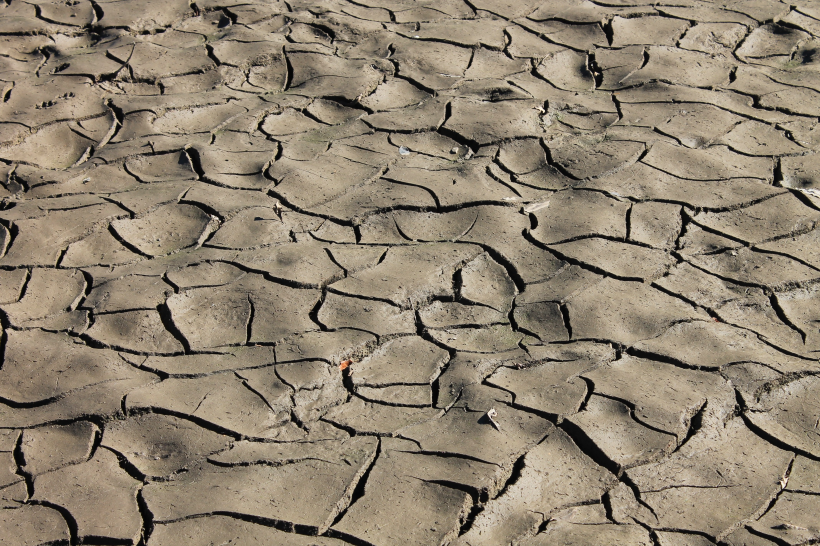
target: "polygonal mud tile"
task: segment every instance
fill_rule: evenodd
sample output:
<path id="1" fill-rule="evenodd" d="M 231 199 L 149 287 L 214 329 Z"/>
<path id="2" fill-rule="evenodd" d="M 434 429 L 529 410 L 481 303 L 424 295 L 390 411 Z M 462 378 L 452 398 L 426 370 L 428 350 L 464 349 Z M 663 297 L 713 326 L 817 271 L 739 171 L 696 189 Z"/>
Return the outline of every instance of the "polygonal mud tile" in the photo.
<path id="1" fill-rule="evenodd" d="M 330 409 L 322 419 L 348 430 L 352 430 L 358 433 L 383 436 L 392 436 L 400 434 L 405 429 L 421 423 L 435 419 L 442 414 L 442 410 L 428 407 L 412 407 L 388 405 L 364 400 L 358 397 L 352 397 L 349 401 Z"/>
<path id="2" fill-rule="evenodd" d="M 663 276 L 671 266 L 676 263 L 676 259 L 665 251 L 596 237 L 549 245 L 550 248 L 569 261 L 579 262 L 595 269 L 623 279 L 631 279 L 649 282 Z"/>
<path id="3" fill-rule="evenodd" d="M 488 161 L 478 160 L 464 164 L 444 160 L 440 160 L 423 168 L 411 167 L 394 167 L 385 174 L 384 178 L 392 181 L 424 188 L 432 194 L 439 206 L 462 206 L 482 201 L 492 201 L 503 203 L 516 197 L 515 192 L 487 173 Z"/>
<path id="4" fill-rule="evenodd" d="M 583 375 L 593 383 L 595 392 L 627 402 L 630 406 L 637 421 L 650 427 L 677 436 L 678 443 L 683 441 L 691 425 L 691 418 L 707 404 L 714 406 L 734 397 L 727 382 L 718 375 L 705 372 L 684 369 L 673 365 L 636 357 L 627 356 Z"/>
<path id="5" fill-rule="evenodd" d="M 820 538 L 820 528 L 814 515 L 820 507 L 817 496 L 788 492 L 784 492 L 776 501 L 773 507 L 758 520 L 749 524 L 749 528 L 774 540 L 778 539 L 789 544 L 799 544 L 810 543 Z"/>
<path id="6" fill-rule="evenodd" d="M 391 216 L 401 233 L 412 240 L 423 241 L 453 241 L 458 239 L 472 228 L 478 219 L 479 211 L 475 208 L 469 207 L 447 213 L 405 211 L 395 211 Z"/>
<path id="7" fill-rule="evenodd" d="M 322 359 L 337 364 L 357 353 L 376 341 L 376 337 L 372 334 L 353 329 L 340 329 L 332 332 L 317 331 L 304 333 L 287 339 L 277 344 L 276 349 L 277 363 L 291 362 L 316 359 Z"/>
<path id="8" fill-rule="evenodd" d="M 6 333 L 5 360 L 0 375 L 3 379 L 0 394 L 4 399 L 20 403 L 28 403 L 48 401 L 77 390 L 100 384 L 136 379 L 149 375 L 128 365 L 115 352 L 105 349 L 93 349 L 81 343 L 76 343 L 68 335 L 47 333 L 39 330 L 17 331 L 9 329 Z M 51 381 L 34 381 L 36 377 L 43 378 L 52 377 Z"/>
<path id="9" fill-rule="evenodd" d="M 315 421 L 325 413 L 328 409 L 341 404 L 348 398 L 348 393 L 343 384 L 343 372 L 334 365 L 319 361 L 303 361 L 276 367 L 276 375 L 282 382 L 294 391 L 290 397 L 295 405 L 292 412 L 298 422 L 309 423 Z M 246 375 L 255 373 L 251 370 L 241 374 Z M 257 381 L 250 386 L 259 389 L 256 385 Z"/>
<path id="10" fill-rule="evenodd" d="M 399 38 L 393 40 L 394 52 L 390 59 L 398 62 L 398 73 L 431 89 L 445 89 L 450 87 L 461 78 L 469 64 L 472 55 L 470 49 L 442 42 L 404 39 Z"/>
<path id="11" fill-rule="evenodd" d="M 540 116 L 543 112 L 542 103 L 538 101 L 527 100 L 503 101 L 491 103 L 471 101 L 462 99 L 456 99 L 451 103 L 452 114 L 444 125 L 447 129 L 455 131 L 463 137 L 480 145 L 484 145 L 506 139 L 528 136 L 536 136 L 543 132 L 540 122 Z"/>
<path id="12" fill-rule="evenodd" d="M 478 328 L 452 328 L 440 330 L 429 330 L 429 335 L 439 343 L 456 350 L 467 352 L 486 353 L 494 353 L 512 350 L 518 347 L 520 342 L 524 338 L 524 334 L 513 330 L 509 324 L 496 325 Z"/>
<path id="13" fill-rule="evenodd" d="M 125 164 L 126 170 L 142 182 L 162 182 L 172 180 L 194 180 L 198 177 L 192 168 L 187 153 L 175 153 L 140 156 L 128 159 Z"/>
<path id="14" fill-rule="evenodd" d="M 24 269 L 18 269 L 16 270 L 0 270 L 0 303 L 5 304 L 11 304 L 17 302 L 20 298 L 21 292 L 28 279 L 28 271 Z"/>
<path id="15" fill-rule="evenodd" d="M 543 546 L 547 545 L 562 546 L 571 546 L 601 541 L 614 546 L 649 546 L 653 543 L 648 531 L 639 525 L 617 525 L 609 523 L 597 524 L 576 524 L 560 521 L 549 522 L 546 529 L 532 537 L 520 542 L 521 546 Z"/>
<path id="16" fill-rule="evenodd" d="M 97 315 L 92 326 L 86 333 L 90 339 L 112 348 L 141 353 L 154 353 L 158 354 L 179 353 L 183 352 L 183 345 L 167 329 L 159 313 L 155 310 L 139 310 Z"/>
<path id="17" fill-rule="evenodd" d="M 545 152 L 538 139 L 519 139 L 504 143 L 499 147 L 498 161 L 508 169 L 516 174 L 520 174 L 529 173 L 546 166 L 547 162 Z"/>
<path id="18" fill-rule="evenodd" d="M 624 78 L 624 82 L 632 85 L 653 80 L 663 80 L 671 83 L 695 87 L 718 86 L 729 82 L 729 75 L 735 64 L 731 60 L 717 57 L 696 51 L 691 51 L 665 46 L 651 46 L 647 48 L 648 61 L 643 67 Z M 688 66 L 699 66 L 697 71 L 687 70 Z"/>
<path id="19" fill-rule="evenodd" d="M 199 242 L 212 220 L 211 216 L 198 207 L 182 204 L 164 205 L 143 217 L 130 220 L 119 220 L 112 222 L 112 227 L 123 240 L 141 252 L 150 256 L 166 255 L 178 250 L 195 245 Z"/>
<path id="20" fill-rule="evenodd" d="M 747 248 L 741 248 L 737 250 L 732 249 L 712 255 L 694 256 L 690 258 L 692 264 L 715 275 L 733 280 L 739 283 L 753 284 L 759 286 L 767 286 L 773 289 L 781 289 L 817 279 L 820 275 L 817 271 L 804 265 L 797 261 L 781 255 L 755 251 Z"/>
<path id="21" fill-rule="evenodd" d="M 809 339 L 799 326 L 785 322 L 789 319 L 781 319 L 782 311 L 775 309 L 774 300 L 759 294 L 754 294 L 748 297 L 735 299 L 723 305 L 715 311 L 719 319 L 728 323 L 741 325 L 745 328 L 758 334 L 762 340 L 777 348 L 794 353 L 798 355 L 803 354 L 808 356 L 818 349 L 816 336 Z"/>
<path id="22" fill-rule="evenodd" d="M 532 236 L 539 241 L 548 244 L 590 235 L 599 235 L 624 239 L 626 235 L 626 216 L 630 204 L 609 198 L 598 192 L 582 192 L 570 191 L 557 193 L 549 198 L 549 205 L 532 213 L 537 221 L 536 227 L 531 230 Z M 581 215 L 580 210 L 587 211 Z"/>
<path id="23" fill-rule="evenodd" d="M 751 332 L 723 323 L 702 320 L 676 324 L 658 336 L 635 344 L 635 348 L 643 353 L 660 355 L 665 359 L 670 359 L 680 362 L 686 366 L 707 369 L 718 369 L 728 364 L 747 361 L 760 362 L 783 372 L 792 372 L 814 370 L 818 368 L 817 363 L 808 357 L 803 358 L 781 352 L 760 340 Z"/>
<path id="24" fill-rule="evenodd" d="M 565 341 L 569 339 L 569 334 L 564 323 L 563 315 L 557 303 L 549 302 L 540 302 L 532 304 L 517 305 L 513 311 L 513 318 L 518 328 L 534 335 L 544 342 Z"/>
<path id="25" fill-rule="evenodd" d="M 810 208 L 791 194 L 782 194 L 749 207 L 727 212 L 706 212 L 692 216 L 695 222 L 707 228 L 753 244 L 760 244 L 771 240 L 794 236 L 813 230 L 820 220 L 820 212 Z"/>
<path id="26" fill-rule="evenodd" d="M 559 52 L 550 54 L 543 59 L 536 68 L 538 74 L 559 89 L 570 91 L 589 91 L 595 88 L 594 75 L 589 71 L 586 54 L 570 50 L 564 50 Z M 529 131 L 530 135 L 537 134 L 536 131 Z"/>
<path id="27" fill-rule="evenodd" d="M 820 331 L 816 328 L 817 318 L 817 288 L 814 286 L 777 294 L 777 304 L 785 315 L 791 325 L 799 329 L 804 338 L 805 350 L 817 351 L 820 340 Z"/>
<path id="28" fill-rule="evenodd" d="M 180 134 L 199 133 L 214 130 L 231 119 L 247 112 L 246 108 L 233 102 L 225 104 L 218 104 L 185 109 L 179 109 L 168 111 L 157 117 L 152 124 L 155 130 L 165 134 Z M 192 153 L 186 151 L 184 155 Z"/>
<path id="29" fill-rule="evenodd" d="M 93 288 L 83 302 L 82 307 L 91 309 L 97 313 L 101 313 L 142 309 L 154 309 L 165 301 L 168 295 L 173 294 L 173 288 L 163 281 L 161 277 L 139 276 L 129 276 L 104 283 Z"/>
<path id="30" fill-rule="evenodd" d="M 43 501 L 65 508 L 77 524 L 77 533 L 81 540 L 113 540 L 126 543 L 136 543 L 142 528 L 142 520 L 137 504 L 136 495 L 141 483 L 131 477 L 120 467 L 116 455 L 105 449 L 98 449 L 90 461 L 70 466 L 35 477 L 36 489 L 34 500 Z"/>
<path id="31" fill-rule="evenodd" d="M 817 423 L 816 391 L 820 386 L 813 375 L 782 384 L 771 385 L 754 400 L 747 401 L 751 409 L 746 414 L 750 421 L 768 435 L 778 439 L 782 443 L 802 452 L 815 456 L 820 452 L 820 446 L 814 433 Z"/>
<path id="32" fill-rule="evenodd" d="M 525 59 L 510 59 L 499 51 L 483 48 L 479 48 L 475 53 L 472 61 L 465 73 L 465 77 L 470 80 L 476 80 L 496 78 L 503 78 L 509 75 L 526 71 L 531 67 Z"/>
<path id="33" fill-rule="evenodd" d="M 340 220 L 351 220 L 356 221 L 363 216 L 373 213 L 412 203 L 431 208 L 435 206 L 435 199 L 431 192 L 422 187 L 404 184 L 384 179 L 380 179 L 356 188 L 340 197 L 312 209 L 316 213 Z M 353 241 L 353 231 L 347 227 L 347 237 Z"/>
<path id="34" fill-rule="evenodd" d="M 408 334 L 416 332 L 415 317 L 412 310 L 403 311 L 397 306 L 378 300 L 354 298 L 342 296 L 332 292 L 328 292 L 317 315 L 318 320 L 329 328 L 350 327 L 365 330 L 380 336 L 401 333 Z"/>
<path id="35" fill-rule="evenodd" d="M 384 73 L 370 60 L 352 59 L 350 60 L 318 53 L 300 52 L 287 53 L 287 59 L 292 71 L 289 84 L 289 89 L 298 93 L 314 96 L 330 96 L 343 97 L 348 100 L 355 100 L 358 96 L 367 94 L 381 82 Z"/>
<path id="36" fill-rule="evenodd" d="M 786 489 L 785 490 L 808 493 L 816 493 L 820 488 L 820 476 L 817 472 L 819 465 L 817 461 L 798 455 L 795 459 Z"/>
<path id="37" fill-rule="evenodd" d="M 59 170 L 68 168 L 87 159 L 90 147 L 96 143 L 72 131 L 67 123 L 58 123 L 46 127 L 28 136 L 23 142 L 4 148 L 0 153 L 0 157 L 5 160 L 11 162 L 25 161 L 43 168 Z"/>
<path id="38" fill-rule="evenodd" d="M 461 297 L 469 302 L 486 305 L 500 312 L 508 312 L 512 304 L 512 300 L 518 292 L 515 285 L 504 267 L 495 261 L 485 252 L 462 267 L 460 271 L 461 285 L 459 292 Z"/>
<path id="39" fill-rule="evenodd" d="M 356 388 L 356 394 L 364 400 L 369 401 L 400 406 L 419 407 L 430 407 L 433 403 L 433 392 L 430 385 L 395 385 L 379 388 L 365 387 L 361 386 Z"/>
<path id="40" fill-rule="evenodd" d="M 694 50 L 710 54 L 726 55 L 730 53 L 745 36 L 748 28 L 740 24 L 728 22 L 715 22 L 713 23 L 701 23 L 689 28 L 679 42 L 679 46 L 683 49 Z"/>
<path id="41" fill-rule="evenodd" d="M 174 325 L 182 333 L 191 348 L 197 350 L 212 347 L 247 343 L 252 311 L 252 306 L 249 294 L 234 286 L 227 289 L 213 288 L 197 288 L 173 295 L 168 300 L 168 305 Z M 284 331 L 281 337 L 294 332 Z"/>
<path id="42" fill-rule="evenodd" d="M 208 375 L 216 372 L 238 370 L 245 368 L 255 368 L 275 363 L 274 346 L 238 346 L 228 348 L 224 347 L 220 348 L 221 353 L 205 353 L 170 356 L 153 356 L 121 355 L 136 365 L 140 365 L 143 369 L 154 370 L 174 376 L 188 376 Z"/>
<path id="43" fill-rule="evenodd" d="M 406 80 L 387 77 L 374 91 L 359 101 L 362 106 L 369 108 L 375 111 L 381 111 L 396 108 L 401 108 L 422 102 L 431 96 Z"/>
<path id="44" fill-rule="evenodd" d="M 449 354 L 444 350 L 418 336 L 410 336 L 391 340 L 381 346 L 368 356 L 352 365 L 353 375 L 352 380 L 354 385 L 361 386 L 382 387 L 391 385 L 410 384 L 430 384 L 438 375 L 449 359 Z"/>
<path id="45" fill-rule="evenodd" d="M 124 246 L 107 230 L 102 230 L 91 234 L 83 239 L 69 245 L 67 250 L 60 261 L 61 267 L 81 267 L 99 265 L 118 265 L 140 260 L 141 256 L 133 252 Z"/>
<path id="46" fill-rule="evenodd" d="M 42 217 L 15 221 L 17 235 L 1 260 L 0 264 L 10 266 L 54 266 L 63 250 L 71 243 L 81 238 L 96 226 L 114 218 L 126 216 L 125 211 L 116 205 L 108 203 L 103 205 L 92 205 L 82 208 L 82 215 L 73 210 L 55 210 Z"/>
<path id="47" fill-rule="evenodd" d="M 634 241 L 646 244 L 655 248 L 670 249 L 674 246 L 676 240 L 680 234 L 682 223 L 680 206 L 668 203 L 652 202 L 635 203 L 630 210 L 630 229 L 629 238 Z"/>
<path id="48" fill-rule="evenodd" d="M 816 188 L 820 187 L 820 157 L 816 154 L 807 155 L 792 157 L 785 157 L 781 158 L 781 167 L 783 178 L 783 186 L 798 189 Z"/>
<path id="49" fill-rule="evenodd" d="M 568 421 L 579 428 L 609 459 L 617 464 L 619 468 L 630 468 L 660 458 L 677 445 L 677 440 L 673 435 L 646 427 L 632 417 L 632 410 L 622 402 L 593 394 L 587 402 L 584 411 L 568 417 Z"/>
<path id="50" fill-rule="evenodd" d="M 623 108 L 623 117 L 620 123 L 630 126 L 652 127 L 679 140 L 684 146 L 692 148 L 700 148 L 709 144 L 725 134 L 744 119 L 728 111 L 708 104 L 690 103 L 680 104 L 663 102 L 634 104 L 624 103 Z"/>
<path id="51" fill-rule="evenodd" d="M 419 311 L 419 315 L 422 322 L 427 328 L 444 328 L 454 326 L 488 326 L 493 324 L 504 323 L 508 321 L 507 315 L 491 308 L 479 305 L 467 305 L 455 302 L 446 302 L 436 301 Z"/>
<path id="52" fill-rule="evenodd" d="M 491 407 L 478 411 L 473 411 L 462 408 L 453 408 L 440 418 L 403 429 L 400 434 L 419 443 L 424 451 L 459 455 L 510 468 L 516 458 L 528 450 L 550 432 L 553 427 L 549 421 L 533 414 L 512 408 L 505 405 L 498 405 L 495 420 L 499 426 L 499 431 L 492 425 L 485 414 Z M 453 443 L 452 438 L 460 438 L 459 442 Z"/>
<path id="53" fill-rule="evenodd" d="M 568 310 L 570 327 L 574 339 L 604 339 L 630 344 L 643 339 L 652 338 L 660 334 L 674 323 L 689 319 L 708 320 L 708 315 L 690 305 L 639 282 L 626 282 L 607 278 L 572 297 L 566 305 Z"/>
<path id="54" fill-rule="evenodd" d="M 766 124 L 757 121 L 747 120 L 734 127 L 731 131 L 722 137 L 719 142 L 727 145 L 740 153 L 757 156 L 769 156 L 802 153 L 805 149 L 787 138 L 785 134 Z"/>
<path id="55" fill-rule="evenodd" d="M 533 58 L 541 59 L 551 54 L 566 50 L 563 46 L 547 41 L 517 25 L 511 25 L 505 29 L 506 33 L 510 36 L 511 42 L 507 45 L 507 50 L 513 57 L 522 59 Z"/>
<path id="56" fill-rule="evenodd" d="M 600 281 L 603 277 L 587 269 L 582 268 L 576 265 L 572 265 L 563 268 L 553 277 L 545 281 L 527 285 L 524 292 L 516 297 L 516 306 L 523 306 L 536 303 L 551 302 L 564 302 L 575 294 Z"/>
<path id="57" fill-rule="evenodd" d="M 25 430 L 21 439 L 20 448 L 25 464 L 20 467 L 29 475 L 38 475 L 70 465 L 82 463 L 88 460 L 94 448 L 95 436 L 99 435 L 99 428 L 91 422 L 85 421 L 79 421 L 64 425 L 55 425 Z"/>
<path id="58" fill-rule="evenodd" d="M 667 531 L 656 531 L 657 540 L 660 546 L 709 546 L 715 544 L 709 539 L 700 535 L 685 533 L 679 533 Z M 728 543 L 735 546 L 734 542 L 729 541 Z M 754 545 L 746 543 L 750 546 Z"/>
<path id="59" fill-rule="evenodd" d="M 483 45 L 492 49 L 501 50 L 506 45 L 502 29 L 508 24 L 504 19 L 487 17 L 472 20 L 460 21 L 448 21 L 422 24 L 419 29 L 408 31 L 398 31 L 398 34 L 406 37 L 432 41 L 451 42 L 467 47 Z"/>
<path id="60" fill-rule="evenodd" d="M 546 362 L 525 366 L 518 370 L 514 367 L 502 366 L 485 380 L 490 384 L 504 389 L 514 394 L 515 403 L 520 406 L 548 414 L 562 417 L 576 413 L 585 399 L 588 390 L 586 382 L 579 375 L 595 365 L 585 360 L 564 362 Z"/>
<path id="61" fill-rule="evenodd" d="M 497 368 L 506 363 L 514 364 L 528 360 L 526 352 L 520 348 L 511 351 L 493 354 L 457 353 L 451 360 L 446 369 L 438 379 L 439 389 L 439 395 L 436 401 L 436 407 L 447 408 L 451 406 L 462 397 L 467 387 L 480 383 Z M 509 396 L 507 402 L 513 400 Z"/>
<path id="62" fill-rule="evenodd" d="M 524 467 L 519 478 L 508 487 L 501 495 L 487 503 L 485 509 L 478 515 L 469 531 L 452 544 L 467 545 L 499 544 L 534 532 L 553 511 L 562 507 L 595 501 L 617 481 L 615 476 L 600 467 L 581 451 L 563 430 L 552 428 L 547 438 L 524 456 Z"/>
<path id="63" fill-rule="evenodd" d="M 772 164 L 770 159 L 764 157 L 760 158 L 752 158 L 735 153 L 724 146 L 716 146 L 696 150 L 659 143 L 652 147 L 642 161 L 649 165 L 681 178 L 699 180 L 718 180 L 724 178 L 734 178 L 751 177 L 769 180 L 772 176 Z"/>
<path id="64" fill-rule="evenodd" d="M 644 59 L 643 53 L 645 48 L 639 46 L 629 46 L 614 50 L 600 49 L 595 50 L 595 62 L 600 72 L 599 80 L 597 83 L 597 88 L 606 90 L 613 89 L 618 89 L 624 87 L 621 81 L 634 71 L 642 66 Z"/>
<path id="65" fill-rule="evenodd" d="M 590 137 L 582 136 L 550 141 L 546 143 L 555 162 L 574 178 L 580 179 L 600 177 L 613 173 L 634 163 L 644 151 L 646 146 L 642 143 L 623 141 L 615 141 L 604 139 L 605 135 L 595 135 Z"/>
<path id="66" fill-rule="evenodd" d="M 333 525 L 333 529 L 371 543 L 390 543 L 398 541 L 410 545 L 421 545 L 445 543 L 457 534 L 461 521 L 468 512 L 471 504 L 469 495 L 462 491 L 436 483 L 420 480 L 389 458 L 380 456 L 370 473 L 364 488 L 364 496 L 355 501 L 340 520 Z"/>
<path id="67" fill-rule="evenodd" d="M 333 284 L 331 289 L 343 294 L 388 300 L 398 306 L 406 306 L 426 301 L 435 296 L 453 295 L 452 275 L 459 266 L 479 254 L 481 248 L 471 245 L 462 245 L 443 243 L 396 247 L 389 249 L 384 259 L 377 266 L 354 274 Z M 403 273 L 410 267 L 417 272 L 413 279 L 407 279 Z"/>
<path id="68" fill-rule="evenodd" d="M 629 18 L 616 17 L 611 20 L 613 36 L 612 47 L 619 47 L 634 45 L 657 45 L 674 46 L 683 33 L 689 26 L 688 22 L 666 17 L 652 16 Z"/>
<path id="69" fill-rule="evenodd" d="M 101 444 L 121 455 L 140 472 L 148 476 L 163 477 L 183 469 L 217 451 L 227 447 L 231 439 L 175 416 L 148 413 L 131 417 L 121 421 L 112 421 L 106 426 Z"/>
<path id="70" fill-rule="evenodd" d="M 782 193 L 782 189 L 770 185 L 761 180 L 752 178 L 733 178 L 729 180 L 711 181 L 702 181 L 683 179 L 643 163 L 639 162 L 630 167 L 611 175 L 598 179 L 589 180 L 576 185 L 580 189 L 596 189 L 641 200 L 670 200 L 696 207 L 719 209 L 749 205 L 759 200 Z"/>
<path id="71" fill-rule="evenodd" d="M 276 279 L 305 288 L 316 288 L 335 281 L 343 276 L 343 270 L 328 256 L 327 245 L 309 240 L 307 242 L 286 244 L 264 247 L 260 249 L 241 251 L 235 255 L 234 261 L 244 267 L 259 272 L 263 272 Z"/>
<path id="72" fill-rule="evenodd" d="M 195 379 L 178 379 L 170 378 L 157 384 L 131 391 L 125 401 L 127 410 L 141 409 L 164 410 L 208 422 L 222 433 L 235 434 L 258 438 L 275 437 L 278 428 L 290 420 L 290 411 L 292 404 L 287 387 L 280 383 L 281 397 L 277 400 L 268 400 L 252 389 L 238 376 L 229 373 L 213 375 Z"/>
<path id="73" fill-rule="evenodd" d="M 242 520 L 225 515 L 211 515 L 203 517 L 169 523 L 156 524 L 147 542 L 147 546 L 174 546 L 181 541 L 190 546 L 209 546 L 215 542 L 228 544 L 239 541 L 250 546 L 262 546 L 268 544 L 276 544 L 282 546 L 343 546 L 345 542 L 333 538 L 299 535 L 257 523 Z"/>
<path id="74" fill-rule="evenodd" d="M 796 44 L 809 36 L 800 30 L 774 23 L 764 25 L 753 30 L 736 52 L 739 57 L 762 58 L 776 56 L 788 56 Z"/>
<path id="75" fill-rule="evenodd" d="M 268 170 L 268 174 L 276 180 L 275 195 L 280 196 L 288 203 L 308 209 L 325 203 L 349 190 L 354 186 L 373 179 L 379 174 L 379 170 L 371 166 L 354 162 L 330 153 L 324 153 L 315 160 L 308 163 L 283 158 L 275 162 Z"/>
<path id="76" fill-rule="evenodd" d="M 9 323 L 18 326 L 27 321 L 50 316 L 74 309 L 82 296 L 86 286 L 86 282 L 82 274 L 76 270 L 65 270 L 37 268 L 33 270 L 26 286 L 25 293 L 19 302 L 2 306 Z"/>
<path id="77" fill-rule="evenodd" d="M 715 253 L 717 251 L 737 249 L 744 245 L 742 243 L 703 229 L 695 223 L 689 222 L 683 230 L 677 245 L 680 253 L 685 256 Z M 688 264 L 684 264 L 690 267 L 692 267 Z"/>
<path id="78" fill-rule="evenodd" d="M 173 481 L 151 483 L 143 489 L 144 498 L 156 521 L 162 523 L 194 515 L 227 512 L 295 524 L 322 534 L 349 502 L 354 490 L 376 453 L 376 442 L 368 439 L 350 442 L 363 447 L 365 443 L 369 449 L 347 449 L 348 464 L 309 459 L 290 462 L 277 466 L 255 464 L 225 467 L 205 464 L 192 469 Z M 206 491 L 219 492 L 218 495 L 202 494 Z M 247 489 L 250 484 L 256 484 L 252 491 Z"/>
<path id="79" fill-rule="evenodd" d="M 542 16 L 538 16 L 536 21 L 532 18 L 518 19 L 517 23 L 533 32 L 544 36 L 551 42 L 563 45 L 576 50 L 592 50 L 596 44 L 607 44 L 607 39 L 599 24 L 580 24 L 570 23 L 558 20 L 540 20 Z"/>
<path id="80" fill-rule="evenodd" d="M 221 286 L 232 282 L 244 276 L 246 273 L 233 265 L 221 262 L 204 262 L 184 266 L 180 268 L 168 271 L 167 276 L 168 280 L 180 289 L 184 289 L 209 286 Z"/>
<path id="81" fill-rule="evenodd" d="M 780 450 L 749 431 L 741 419 L 736 417 L 721 425 L 704 429 L 692 436 L 684 446 L 664 460 L 627 470 L 627 474 L 641 493 L 642 500 L 651 507 L 661 527 L 698 532 L 714 537 L 721 537 L 735 529 L 735 522 L 752 517 L 764 510 L 770 501 L 781 488 L 781 482 L 793 457 L 791 453 Z M 707 512 L 701 510 L 704 502 L 713 508 Z M 745 492 L 741 497 L 736 494 L 740 487 Z"/>
<path id="82" fill-rule="evenodd" d="M 724 542 L 730 546 L 772 546 L 778 544 L 758 534 L 752 532 L 745 526 L 743 526 L 729 534 L 725 537 Z M 710 540 L 708 543 L 713 544 Z"/>
<path id="83" fill-rule="evenodd" d="M 52 543 L 68 543 L 70 536 L 68 525 L 60 512 L 51 507 L 36 505 L 22 505 L 11 509 L 3 509 L 0 513 L 0 534 L 11 544 L 23 546 Z"/>

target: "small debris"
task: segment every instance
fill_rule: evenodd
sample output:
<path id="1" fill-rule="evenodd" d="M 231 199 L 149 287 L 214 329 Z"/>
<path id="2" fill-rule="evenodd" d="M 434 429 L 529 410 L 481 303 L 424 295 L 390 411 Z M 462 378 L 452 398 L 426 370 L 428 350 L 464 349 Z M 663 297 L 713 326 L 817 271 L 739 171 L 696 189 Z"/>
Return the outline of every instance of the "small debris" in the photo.
<path id="1" fill-rule="evenodd" d="M 411 152 L 410 151 L 406 146 L 400 146 L 399 149 L 399 153 L 404 156 L 410 155 Z"/>
<path id="2" fill-rule="evenodd" d="M 549 206 L 550 202 L 549 200 L 543 202 L 537 203 L 532 203 L 524 207 L 524 212 L 531 213 L 540 210 Z"/>
<path id="3" fill-rule="evenodd" d="M 353 362 L 351 361 L 353 360 L 343 360 L 339 365 L 339 370 L 344 371 L 350 367 Z"/>
<path id="4" fill-rule="evenodd" d="M 500 431 L 500 427 L 498 423 L 494 419 L 497 415 L 497 411 L 493 408 L 491 408 L 491 409 L 487 411 L 486 415 L 489 420 L 491 423 L 496 429 L 496 430 Z"/>
<path id="5" fill-rule="evenodd" d="M 459 149 L 456 145 L 456 147 L 453 147 L 450 151 L 451 154 L 457 154 L 459 153 Z"/>

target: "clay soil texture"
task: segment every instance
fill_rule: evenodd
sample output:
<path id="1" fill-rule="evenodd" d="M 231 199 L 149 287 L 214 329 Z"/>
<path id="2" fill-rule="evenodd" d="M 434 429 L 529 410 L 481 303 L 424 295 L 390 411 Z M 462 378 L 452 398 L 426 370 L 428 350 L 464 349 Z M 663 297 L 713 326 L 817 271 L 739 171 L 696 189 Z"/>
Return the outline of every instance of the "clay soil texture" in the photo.
<path id="1" fill-rule="evenodd" d="M 0 542 L 5 545 L 563 546 L 784 546 L 820 542 L 820 4 L 813 0 L 265 0 L 0 0 Z"/>

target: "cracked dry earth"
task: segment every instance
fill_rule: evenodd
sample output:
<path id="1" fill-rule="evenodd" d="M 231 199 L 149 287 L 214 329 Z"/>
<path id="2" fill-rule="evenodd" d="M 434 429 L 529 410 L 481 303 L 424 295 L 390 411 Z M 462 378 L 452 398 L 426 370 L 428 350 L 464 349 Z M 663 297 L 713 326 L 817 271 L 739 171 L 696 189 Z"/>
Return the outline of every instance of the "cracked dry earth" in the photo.
<path id="1" fill-rule="evenodd" d="M 820 542 L 820 128 L 820 3 L 812 0 L 660 0 L 285 0 L 1 0 L 0 5 L 0 319 L 0 541 L 5 545 L 58 544 L 364 546 L 421 545 L 794 545 Z"/>

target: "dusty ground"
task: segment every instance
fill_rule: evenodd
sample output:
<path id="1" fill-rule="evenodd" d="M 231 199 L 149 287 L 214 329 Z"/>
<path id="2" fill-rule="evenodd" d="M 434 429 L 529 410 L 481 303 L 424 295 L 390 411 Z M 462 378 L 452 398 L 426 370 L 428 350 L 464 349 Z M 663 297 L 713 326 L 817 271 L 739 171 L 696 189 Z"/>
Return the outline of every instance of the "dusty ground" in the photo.
<path id="1" fill-rule="evenodd" d="M 363 546 L 428 545 L 797 545 L 820 540 L 820 191 L 820 6 L 817 2 L 582 0 L 297 0 L 257 2 L 237 0 L 4 0 L 0 2 L 0 299 L 3 359 L 0 376 L 0 542 L 5 545 L 67 544 Z"/>

